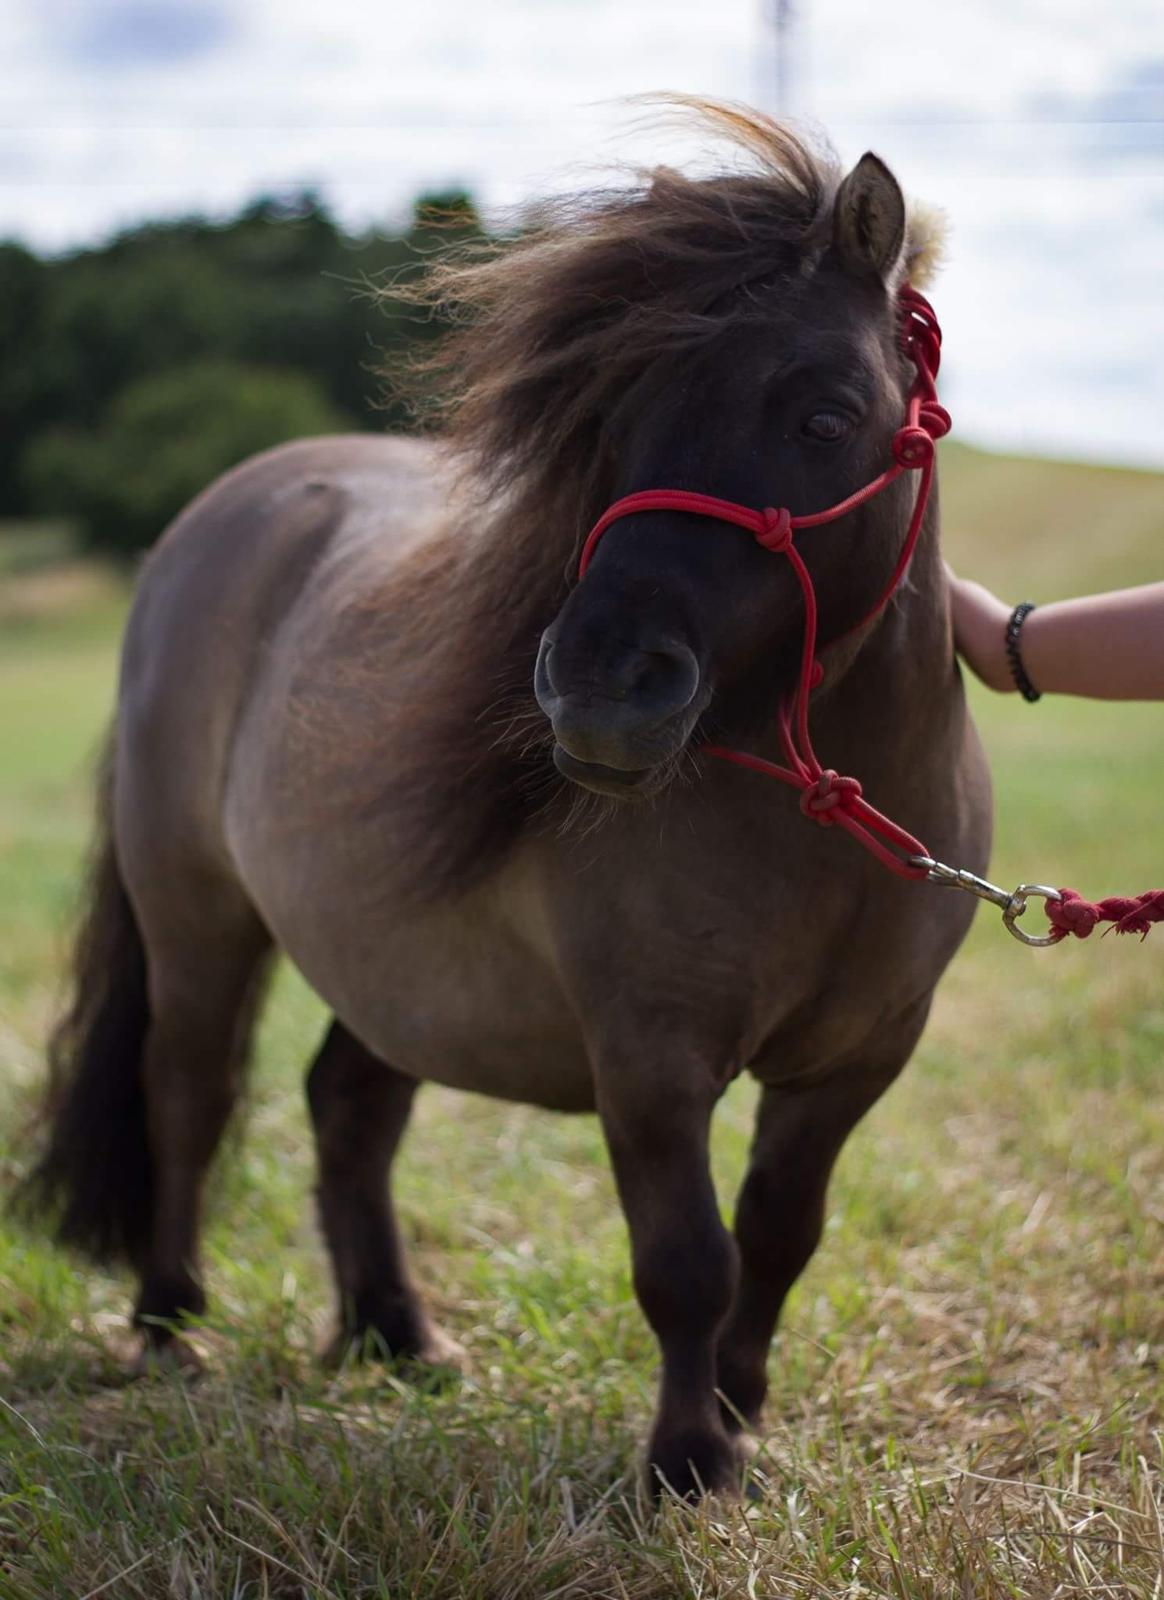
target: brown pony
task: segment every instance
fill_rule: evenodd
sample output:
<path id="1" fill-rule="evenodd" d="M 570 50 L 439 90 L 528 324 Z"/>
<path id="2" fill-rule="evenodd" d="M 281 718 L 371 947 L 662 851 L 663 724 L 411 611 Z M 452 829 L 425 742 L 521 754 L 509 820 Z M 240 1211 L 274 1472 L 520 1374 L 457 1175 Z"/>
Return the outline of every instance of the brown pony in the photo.
<path id="1" fill-rule="evenodd" d="M 706 106 L 701 113 L 752 158 L 728 174 L 693 179 L 663 168 L 643 183 L 560 208 L 498 254 L 438 267 L 427 292 L 456 322 L 437 375 L 449 411 L 441 438 L 320 438 L 274 450 L 232 471 L 185 510 L 146 563 L 128 626 L 95 892 L 79 945 L 75 1001 L 55 1040 L 56 1111 L 32 1188 L 67 1242 L 138 1272 L 137 1321 L 149 1346 L 174 1353 L 182 1317 L 205 1306 L 196 1263 L 202 1183 L 235 1099 L 263 972 L 275 948 L 287 953 L 335 1014 L 306 1086 L 318 1149 L 320 1213 L 339 1288 L 339 1349 L 370 1335 L 387 1350 L 435 1362 L 449 1350 L 410 1284 L 386 1180 L 421 1080 L 601 1117 L 630 1234 L 636 1291 L 662 1350 L 662 1384 L 648 1462 L 680 1494 L 738 1484 L 737 1429 L 758 1416 L 780 1304 L 819 1241 L 828 1175 L 846 1135 L 904 1066 L 971 913 L 966 901 L 896 880 L 838 830 L 809 826 L 789 791 L 699 753 L 710 738 L 774 757 L 773 710 L 794 676 L 804 614 L 792 573 L 743 531 L 679 511 L 625 518 L 604 539 L 582 584 L 574 581 L 581 537 L 607 502 L 640 487 L 688 488 L 801 513 L 834 504 L 884 467 L 912 372 L 899 350 L 896 290 L 925 243 L 892 175 L 869 155 L 847 177 L 759 114 Z M 895 604 L 852 634 L 892 568 L 915 493 L 910 477 L 801 542 L 821 603 L 823 683 L 812 700 L 817 749 L 943 858 L 984 870 L 989 832 L 988 782 L 951 647 L 935 506 Z M 708 1122 L 725 1085 L 746 1067 L 762 1084 L 756 1138 L 732 1236 L 721 1223 L 708 1168 Z"/>

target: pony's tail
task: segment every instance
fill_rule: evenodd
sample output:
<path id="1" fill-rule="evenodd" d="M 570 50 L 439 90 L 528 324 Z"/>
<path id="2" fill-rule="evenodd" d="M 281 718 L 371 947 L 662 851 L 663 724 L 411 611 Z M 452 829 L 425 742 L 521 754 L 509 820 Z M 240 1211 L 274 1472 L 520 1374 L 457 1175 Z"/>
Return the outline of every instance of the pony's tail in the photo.
<path id="1" fill-rule="evenodd" d="M 150 1020 L 145 948 L 119 869 L 112 831 L 113 740 L 105 752 L 99 783 L 98 831 L 85 908 L 74 949 L 71 1002 L 50 1040 L 46 1147 L 17 1195 L 17 1208 L 49 1221 L 59 1242 L 76 1248 L 98 1263 L 140 1262 L 151 1223 L 153 1186 L 142 1070 L 143 1047 Z"/>

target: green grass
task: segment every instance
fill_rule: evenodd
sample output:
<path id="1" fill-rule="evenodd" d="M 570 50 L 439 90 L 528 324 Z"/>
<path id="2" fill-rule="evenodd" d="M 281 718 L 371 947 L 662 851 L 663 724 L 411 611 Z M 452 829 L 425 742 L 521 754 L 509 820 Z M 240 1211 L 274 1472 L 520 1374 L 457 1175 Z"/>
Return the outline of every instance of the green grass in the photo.
<path id="1" fill-rule="evenodd" d="M 424 1394 L 377 1370 L 325 1377 L 313 1361 L 330 1297 L 310 1209 L 311 1162 L 300 1080 L 324 1013 L 293 974 L 281 975 L 264 1022 L 244 1135 L 222 1168 L 206 1249 L 213 1310 L 199 1336 L 209 1367 L 201 1384 L 124 1381 L 126 1285 L 85 1270 L 13 1227 L 0 1234 L 0 1598 L 73 1596 L 539 1597 L 1040 1597 L 1160 1594 L 1164 1287 L 1164 938 L 1024 951 L 985 912 L 943 986 L 932 1025 L 910 1070 L 855 1134 L 837 1169 L 825 1241 L 793 1297 L 773 1359 L 768 1428 L 756 1464 L 765 1495 L 746 1513 L 721 1505 L 649 1515 L 637 1494 L 637 1453 L 651 1409 L 656 1354 L 630 1289 L 624 1234 L 597 1125 L 427 1089 L 399 1167 L 398 1195 L 429 1302 L 469 1349 L 472 1370 L 459 1388 Z M 121 600 L 102 587 L 24 610 L 0 636 L 0 1065 L 11 1109 L 0 1163 L 15 1174 L 28 1154 L 23 1127 L 54 1005 L 90 802 L 85 767 L 109 710 Z M 1163 711 L 1045 701 L 1036 708 L 977 694 L 998 787 L 997 879 L 1066 881 L 1094 894 L 1159 882 Z M 952 559 L 1007 592 L 1046 596 L 1158 576 L 1164 478 L 959 454 L 949 458 L 945 495 Z M 743 1167 L 753 1090 L 736 1084 L 718 1116 L 715 1159 L 726 1210 Z"/>

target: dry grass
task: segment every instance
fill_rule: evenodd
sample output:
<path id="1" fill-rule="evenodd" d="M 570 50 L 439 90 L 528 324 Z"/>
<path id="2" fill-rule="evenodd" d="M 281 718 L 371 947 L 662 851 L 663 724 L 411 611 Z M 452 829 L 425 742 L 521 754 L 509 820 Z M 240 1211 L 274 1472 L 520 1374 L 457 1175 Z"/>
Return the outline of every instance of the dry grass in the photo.
<path id="1" fill-rule="evenodd" d="M 427 1394 L 379 1371 L 323 1376 L 313 1359 L 329 1296 L 307 1200 L 311 1177 L 299 1078 L 323 1015 L 297 979 L 283 975 L 266 1022 L 245 1141 L 225 1165 L 209 1239 L 212 1316 L 200 1334 L 210 1370 L 198 1386 L 123 1381 L 125 1285 L 87 1273 L 15 1230 L 0 1238 L 0 1598 L 50 1597 L 471 1597 L 475 1600 L 874 1597 L 1041 1600 L 1104 1595 L 1156 1600 L 1164 1593 L 1161 1489 L 1164 1337 L 1164 939 L 1096 941 L 1043 953 L 1020 950 L 985 916 L 949 976 L 917 1061 L 851 1141 L 836 1174 L 825 1242 L 794 1295 L 774 1360 L 768 1428 L 753 1463 L 754 1503 L 647 1511 L 639 1495 L 637 1450 L 650 1412 L 656 1355 L 630 1290 L 623 1230 L 596 1124 L 427 1090 L 401 1164 L 400 1200 L 427 1298 L 471 1352 L 466 1382 Z M 37 1073 L 86 808 L 77 762 L 96 737 L 111 685 L 113 628 L 76 615 L 0 637 L 0 895 L 0 1067 L 14 1095 L 6 1162 L 21 1165 L 18 1109 Z M 1068 879 L 1088 893 L 1144 887 L 1160 872 L 1158 815 L 1164 775 L 1159 709 L 999 702 L 980 704 L 999 782 L 998 877 Z M 946 510 L 956 534 L 996 481 L 1027 510 L 1033 550 L 1046 550 L 1063 495 L 1059 468 L 955 458 Z M 1039 582 L 1013 542 L 955 549 L 956 559 L 1002 584 L 1065 593 L 1094 577 L 1092 540 L 1056 522 L 1058 565 Z M 1119 582 L 1154 575 L 1164 501 L 1149 475 L 1102 474 L 1105 505 L 1128 479 L 1128 521 L 1144 528 L 1138 554 L 1121 544 Z M 718 1117 L 715 1158 L 726 1210 L 744 1161 L 753 1090 L 736 1084 Z"/>

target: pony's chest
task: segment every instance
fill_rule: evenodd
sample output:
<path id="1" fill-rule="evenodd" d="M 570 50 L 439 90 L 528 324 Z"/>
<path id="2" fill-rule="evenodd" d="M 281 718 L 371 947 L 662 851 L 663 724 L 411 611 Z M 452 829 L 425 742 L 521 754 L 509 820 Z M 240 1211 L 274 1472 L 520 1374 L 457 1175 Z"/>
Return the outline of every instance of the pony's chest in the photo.
<path id="1" fill-rule="evenodd" d="M 792 926 L 774 919 L 756 937 L 741 1056 L 748 1068 L 764 1083 L 804 1081 L 846 1066 L 871 1063 L 892 1046 L 901 1029 L 913 1033 L 913 1020 L 924 1014 L 936 985 L 967 929 L 974 907 L 952 896 L 942 898 L 909 881 L 872 879 L 867 893 L 854 892 L 843 904 L 814 912 L 810 900 Z"/>
<path id="2" fill-rule="evenodd" d="M 919 896 L 917 884 L 896 879 L 852 852 L 851 842 L 806 829 L 802 846 L 773 859 L 756 850 L 745 863 L 725 849 L 688 850 L 680 870 L 652 871 L 649 850 L 628 854 L 619 873 L 583 875 L 556 896 L 557 929 L 568 986 L 580 1012 L 602 1018 L 607 1035 L 621 1030 L 667 1049 L 675 1041 L 691 1041 L 722 1081 L 747 1068 L 768 1082 L 802 1080 L 877 1054 L 879 1039 L 927 998 L 966 927 L 968 909 L 947 898 Z"/>

